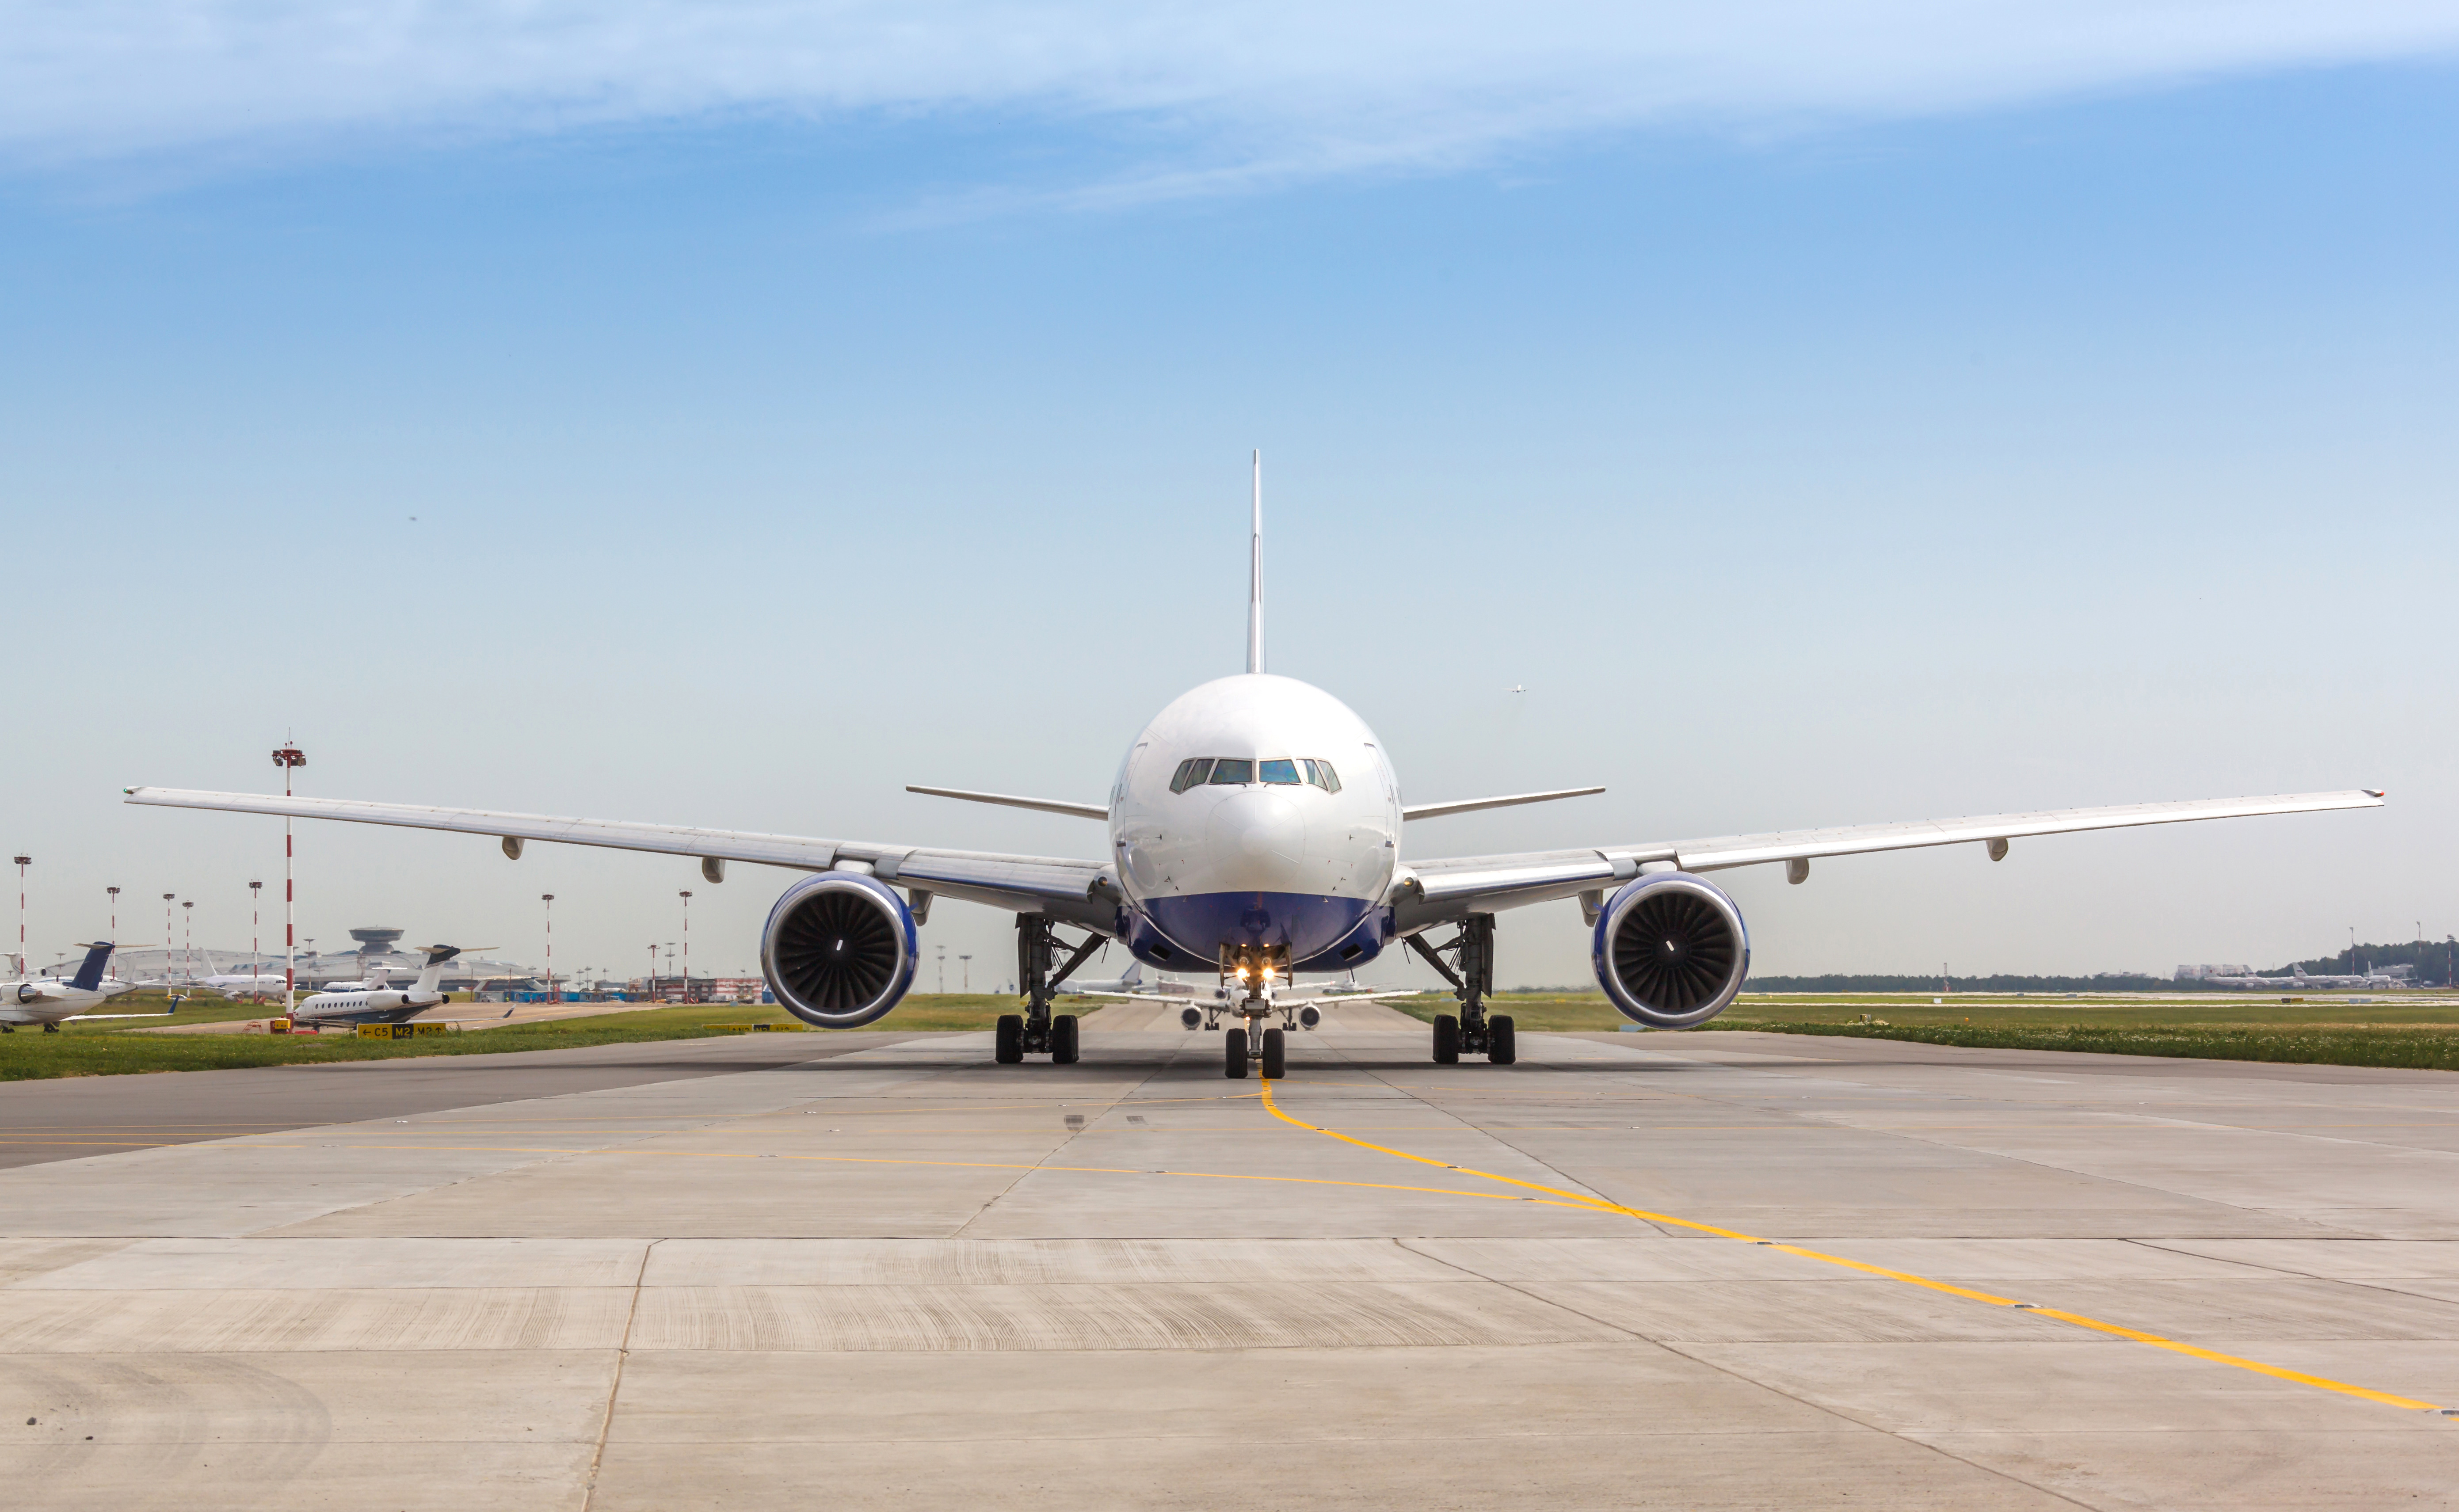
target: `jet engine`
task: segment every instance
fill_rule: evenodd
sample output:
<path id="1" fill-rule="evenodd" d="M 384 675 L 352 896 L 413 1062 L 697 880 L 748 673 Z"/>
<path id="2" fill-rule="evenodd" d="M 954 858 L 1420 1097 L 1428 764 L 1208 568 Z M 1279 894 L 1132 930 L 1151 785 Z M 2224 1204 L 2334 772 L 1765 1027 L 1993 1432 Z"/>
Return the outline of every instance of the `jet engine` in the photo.
<path id="1" fill-rule="evenodd" d="M 1642 876 L 1621 888 L 1598 915 L 1592 943 L 1592 967 L 1608 998 L 1626 1018 L 1654 1028 L 1687 1028 L 1704 1022 L 1725 1009 L 1741 989 L 1748 974 L 1749 945 L 1744 922 L 1729 895 L 1697 874 L 1669 871 Z"/>
<path id="2" fill-rule="evenodd" d="M 813 875 L 789 887 L 775 904 L 764 929 L 761 947 L 764 976 L 779 1002 L 803 1021 L 824 1028 L 853 1028 L 877 1020 L 894 1007 L 910 988 L 918 965 L 918 938 L 914 919 L 905 901 L 890 887 L 866 873 L 832 872 Z"/>

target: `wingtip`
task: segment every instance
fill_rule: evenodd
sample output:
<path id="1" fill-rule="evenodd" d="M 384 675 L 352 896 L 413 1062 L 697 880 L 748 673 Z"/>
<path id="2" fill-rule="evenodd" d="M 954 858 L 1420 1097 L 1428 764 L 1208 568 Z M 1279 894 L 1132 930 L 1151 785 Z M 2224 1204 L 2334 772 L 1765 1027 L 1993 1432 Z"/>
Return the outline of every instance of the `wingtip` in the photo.
<path id="1" fill-rule="evenodd" d="M 2383 800 L 2386 798 L 2386 789 L 2364 788 L 2359 789 L 2369 797 L 2378 800 Z"/>

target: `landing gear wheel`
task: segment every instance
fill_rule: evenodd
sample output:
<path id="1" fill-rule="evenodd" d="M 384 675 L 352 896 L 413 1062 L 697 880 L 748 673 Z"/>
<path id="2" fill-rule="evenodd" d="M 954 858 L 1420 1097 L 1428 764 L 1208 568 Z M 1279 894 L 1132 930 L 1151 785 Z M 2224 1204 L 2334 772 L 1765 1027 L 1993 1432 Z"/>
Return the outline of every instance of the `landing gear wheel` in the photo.
<path id="1" fill-rule="evenodd" d="M 1285 1034 L 1283 1028 L 1266 1028 L 1262 1034 L 1261 1056 L 1261 1074 L 1264 1079 L 1274 1081 L 1286 1077 Z"/>
<path id="2" fill-rule="evenodd" d="M 0 1024 L 0 1034 L 14 1034 L 14 1027 L 11 1025 Z"/>
<path id="3" fill-rule="evenodd" d="M 57 1023 L 45 1023 L 43 1027 L 43 1032 L 49 1034 L 57 1034 L 61 1032 Z"/>
<path id="4" fill-rule="evenodd" d="M 1458 1062 L 1460 1056 L 1460 1027 L 1458 1018 L 1451 1015 L 1437 1015 L 1433 1022 L 1433 1060 L 1440 1064 L 1453 1064 Z"/>
<path id="5" fill-rule="evenodd" d="M 995 1060 L 998 1063 L 1008 1064 L 1020 1063 L 1023 1057 L 1023 1019 L 1021 1015 L 999 1015 L 995 1027 Z"/>
<path id="6" fill-rule="evenodd" d="M 1248 1031 L 1243 1028 L 1232 1028 L 1224 1033 L 1225 1076 L 1230 1079 L 1245 1079 L 1248 1074 Z"/>
<path id="7" fill-rule="evenodd" d="M 1051 1057 L 1054 1064 L 1069 1064 L 1077 1062 L 1079 1058 L 1078 1041 L 1079 1018 L 1073 1015 L 1060 1015 L 1053 1018 L 1051 1024 Z"/>
<path id="8" fill-rule="evenodd" d="M 1490 1063 L 1500 1065 L 1513 1064 L 1516 1060 L 1516 1039 L 1514 1018 L 1510 1016 L 1497 1015 L 1488 1018 L 1488 1057 Z"/>

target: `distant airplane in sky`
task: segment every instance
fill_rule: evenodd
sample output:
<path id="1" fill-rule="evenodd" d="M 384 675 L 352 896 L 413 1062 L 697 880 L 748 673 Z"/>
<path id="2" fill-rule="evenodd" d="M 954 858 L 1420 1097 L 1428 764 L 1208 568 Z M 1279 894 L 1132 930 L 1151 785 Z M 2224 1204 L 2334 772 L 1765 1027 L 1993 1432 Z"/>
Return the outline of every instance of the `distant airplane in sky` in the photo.
<path id="1" fill-rule="evenodd" d="M 1704 872 L 1781 862 L 1791 882 L 1805 882 L 1814 859 L 1971 842 L 2002 861 L 2013 837 L 2240 816 L 2380 807 L 2384 794 L 2372 789 L 2028 812 L 1411 861 L 1398 848 L 1408 822 L 1603 791 L 1593 787 L 1406 806 L 1387 749 L 1361 719 L 1324 690 L 1264 671 L 1259 460 L 1257 461 L 1246 673 L 1203 683 L 1166 706 L 1132 742 L 1102 804 L 916 786 L 909 790 L 1104 822 L 1107 844 L 1095 858 L 1053 857 L 362 801 L 126 788 L 131 804 L 317 817 L 495 836 L 512 859 L 533 839 L 696 856 L 711 884 L 732 860 L 807 871 L 775 902 L 762 934 L 763 970 L 781 1005 L 812 1025 L 851 1029 L 882 1018 L 911 988 L 918 966 L 917 926 L 941 895 L 1014 914 L 1024 1011 L 998 1020 L 995 1060 L 1078 1059 L 1078 1019 L 1050 1011 L 1054 990 L 1112 938 L 1148 967 L 1216 975 L 1229 1012 L 1245 1022 L 1223 1035 L 1226 1076 L 1283 1075 L 1286 1031 L 1298 1023 L 1297 973 L 1350 973 L 1397 944 L 1414 951 L 1450 983 L 1461 1009 L 1434 1019 L 1431 1057 L 1446 1064 L 1468 1053 L 1507 1064 L 1517 1056 L 1513 1019 L 1489 1013 L 1496 914 L 1513 908 L 1576 898 L 1592 932 L 1592 966 L 1609 1000 L 1633 1022 L 1659 1028 L 1695 1027 L 1731 1004 L 1748 976 L 1749 939 L 1737 906 Z"/>

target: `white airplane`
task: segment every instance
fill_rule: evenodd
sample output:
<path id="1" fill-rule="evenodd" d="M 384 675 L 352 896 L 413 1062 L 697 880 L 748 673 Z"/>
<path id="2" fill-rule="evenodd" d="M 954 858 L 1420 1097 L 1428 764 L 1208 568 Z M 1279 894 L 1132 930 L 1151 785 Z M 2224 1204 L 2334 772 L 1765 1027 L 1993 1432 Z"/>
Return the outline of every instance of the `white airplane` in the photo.
<path id="1" fill-rule="evenodd" d="M 1024 1012 L 998 1018 L 994 1056 L 1004 1064 L 1040 1053 L 1064 1064 L 1079 1058 L 1077 1018 L 1051 1013 L 1052 991 L 1110 939 L 1160 971 L 1214 973 L 1244 1025 L 1223 1035 L 1227 1076 L 1282 1075 L 1294 974 L 1353 972 L 1398 944 L 1417 952 L 1451 983 L 1461 1009 L 1433 1022 L 1432 1059 L 1449 1064 L 1467 1053 L 1508 1064 L 1517 1055 L 1513 1020 L 1486 1013 L 1498 912 L 1576 898 L 1591 929 L 1592 968 L 1611 1003 L 1644 1027 L 1692 1028 L 1723 1011 L 1744 985 L 1750 943 L 1739 909 L 1705 873 L 1746 865 L 1783 863 L 1790 882 L 1804 882 L 1815 859 L 1971 842 L 2001 861 L 2014 837 L 2220 818 L 2381 806 L 2375 789 L 2044 811 L 1436 859 L 1403 857 L 1403 826 L 1439 816 L 1603 791 L 1591 787 L 1439 804 L 1404 804 L 1394 762 L 1373 730 L 1327 691 L 1264 671 L 1258 463 L 1246 673 L 1203 683 L 1166 706 L 1129 745 L 1104 803 L 1085 803 L 923 787 L 909 790 L 1079 817 L 1105 824 L 1107 844 L 1096 856 L 1040 856 L 365 801 L 125 788 L 129 804 L 333 819 L 494 836 L 514 860 L 533 839 L 696 856 L 707 882 L 721 882 L 729 860 L 806 871 L 774 903 L 760 939 L 764 973 L 780 1005 L 822 1028 L 856 1028 L 888 1015 L 914 983 L 919 961 L 916 927 L 941 895 L 1014 914 Z"/>
<path id="2" fill-rule="evenodd" d="M 404 988 L 388 988 L 383 968 L 373 968 L 371 979 L 339 984 L 330 990 L 321 991 L 296 1003 L 290 1015 L 294 1026 L 308 1027 L 328 1024 L 389 1023 L 405 1022 L 429 1009 L 449 1001 L 449 995 L 438 987 L 445 964 L 462 953 L 460 947 L 430 946 L 424 967 L 414 982 Z"/>
<path id="3" fill-rule="evenodd" d="M 109 942 L 97 942 L 86 947 L 88 955 L 72 978 L 25 976 L 0 983 L 0 1034 L 12 1034 L 18 1026 L 39 1025 L 44 1033 L 57 1033 L 59 1023 L 74 1018 L 162 1017 L 166 1015 L 99 1015 L 88 1011 L 136 988 L 137 984 L 106 977 L 103 970 L 116 946 Z"/>
<path id="4" fill-rule="evenodd" d="M 219 974 L 200 978 L 189 985 L 210 991 L 233 1000 L 254 998 L 261 1000 L 283 996 L 286 990 L 284 974 L 267 970 L 252 970 L 248 972 Z"/>
<path id="5" fill-rule="evenodd" d="M 2208 983 L 2245 990 L 2291 990 L 2387 989 L 2413 985 L 2411 981 L 2385 973 L 2374 972 L 2353 975 L 2309 976 L 2299 966 L 2292 966 L 2290 973 L 2279 976 L 2249 975 L 2241 976 L 2217 976 L 2201 978 Z"/>

